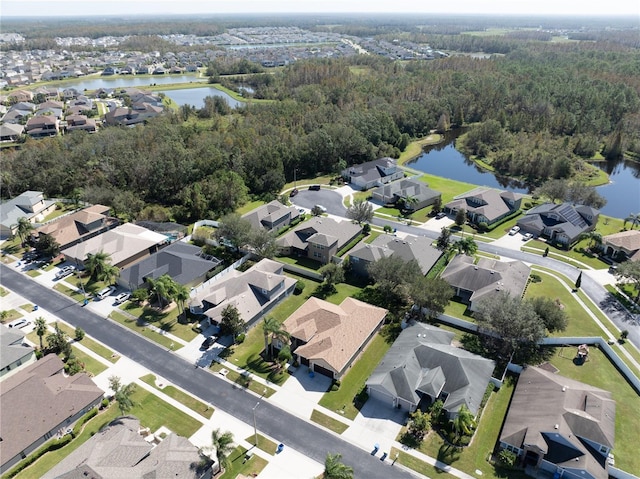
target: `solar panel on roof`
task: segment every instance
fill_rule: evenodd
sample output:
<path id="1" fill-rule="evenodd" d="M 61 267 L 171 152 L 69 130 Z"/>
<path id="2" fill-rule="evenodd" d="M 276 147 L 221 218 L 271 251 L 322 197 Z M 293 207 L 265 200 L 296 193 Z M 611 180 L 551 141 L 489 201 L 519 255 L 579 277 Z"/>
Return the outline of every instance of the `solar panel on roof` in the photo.
<path id="1" fill-rule="evenodd" d="M 588 226 L 584 220 L 571 205 L 565 205 L 559 210 L 559 214 L 563 216 L 569 222 L 574 225 L 579 227 L 584 228 Z"/>

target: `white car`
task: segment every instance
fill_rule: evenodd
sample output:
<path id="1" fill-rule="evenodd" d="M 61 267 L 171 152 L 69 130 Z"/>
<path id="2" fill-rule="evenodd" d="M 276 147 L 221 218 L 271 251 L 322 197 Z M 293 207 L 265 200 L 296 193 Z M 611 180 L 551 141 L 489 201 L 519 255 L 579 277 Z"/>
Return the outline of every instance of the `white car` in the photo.
<path id="1" fill-rule="evenodd" d="M 130 299 L 130 293 L 123 292 L 123 293 L 118 294 L 115 298 L 115 304 L 119 304 L 118 305 L 123 303 Z"/>
<path id="2" fill-rule="evenodd" d="M 531 233 L 528 233 L 524 234 L 522 239 L 523 241 L 527 241 L 533 238 L 533 234 Z"/>
<path id="3" fill-rule="evenodd" d="M 9 323 L 8 326 L 10 328 L 23 328 L 29 325 L 30 323 L 29 321 L 24 318 L 22 318 Z"/>
<path id="4" fill-rule="evenodd" d="M 510 229 L 509 234 L 510 235 L 512 236 L 516 234 L 520 231 L 520 227 L 519 226 L 515 226 Z"/>
<path id="5" fill-rule="evenodd" d="M 75 271 L 76 267 L 72 265 L 68 265 L 63 267 L 56 273 L 55 278 L 57 279 L 61 279 L 71 274 Z"/>
<path id="6" fill-rule="evenodd" d="M 325 213 L 327 212 L 327 208 L 322 205 L 316 205 L 313 207 L 319 210 L 323 213 Z"/>
<path id="7" fill-rule="evenodd" d="M 101 300 L 109 296 L 116 290 L 116 286 L 110 286 L 103 289 L 96 293 L 95 300 Z"/>

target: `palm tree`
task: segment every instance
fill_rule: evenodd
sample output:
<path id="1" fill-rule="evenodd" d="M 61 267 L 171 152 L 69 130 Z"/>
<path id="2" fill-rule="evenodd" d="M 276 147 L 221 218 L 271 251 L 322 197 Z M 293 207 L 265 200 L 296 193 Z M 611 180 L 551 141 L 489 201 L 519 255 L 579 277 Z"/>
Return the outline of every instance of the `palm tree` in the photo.
<path id="1" fill-rule="evenodd" d="M 33 224 L 25 217 L 20 217 L 17 221 L 16 225 L 14 225 L 16 228 L 16 234 L 20 237 L 22 246 L 25 244 L 28 237 L 30 233 L 34 228 Z"/>
<path id="2" fill-rule="evenodd" d="M 165 274 L 154 280 L 148 277 L 147 281 L 150 285 L 150 293 L 156 295 L 158 300 L 158 305 L 162 310 L 164 307 L 165 300 L 170 303 L 173 299 L 175 295 L 177 284 L 169 275 Z"/>
<path id="3" fill-rule="evenodd" d="M 278 340 L 282 342 L 288 342 L 290 335 L 274 317 L 266 317 L 263 322 L 263 330 L 265 345 L 265 353 L 269 353 L 269 357 L 273 357 L 273 341 Z M 269 335 L 271 335 L 271 342 L 269 342 Z"/>
<path id="4" fill-rule="evenodd" d="M 126 385 L 122 385 L 120 377 L 113 375 L 108 378 L 110 387 L 114 392 L 114 398 L 117 402 L 122 416 L 126 415 L 135 405 L 131 398 L 132 395 L 135 391 L 135 383 L 130 383 Z"/>
<path id="5" fill-rule="evenodd" d="M 624 219 L 624 221 L 623 228 L 627 228 L 626 227 L 627 222 L 631 222 L 631 229 L 634 229 L 637 224 L 640 224 L 640 213 L 636 213 L 636 214 L 631 213 L 629 216 Z"/>
<path id="6" fill-rule="evenodd" d="M 104 281 L 108 284 L 112 284 L 116 281 L 120 274 L 120 270 L 117 266 L 111 265 L 107 265 L 102 276 L 100 279 Z"/>
<path id="7" fill-rule="evenodd" d="M 341 460 L 342 457 L 340 453 L 332 454 L 328 453 L 325 460 L 324 479 L 353 479 L 354 475 L 353 468 L 342 463 Z"/>
<path id="8" fill-rule="evenodd" d="M 470 435 L 475 427 L 476 423 L 475 418 L 467 406 L 463 404 L 460 408 L 456 417 L 452 421 L 453 428 L 459 438 L 463 435 Z"/>
<path id="9" fill-rule="evenodd" d="M 108 269 L 111 258 L 109 254 L 101 250 L 94 254 L 89 253 L 86 258 L 84 262 L 85 266 L 89 272 L 90 276 L 93 281 L 101 281 L 103 278 L 106 270 Z"/>
<path id="10" fill-rule="evenodd" d="M 218 461 L 221 467 L 226 467 L 228 464 L 228 457 L 233 449 L 233 434 L 229 431 L 222 433 L 219 428 L 212 431 L 212 446 L 215 450 Z"/>
<path id="11" fill-rule="evenodd" d="M 46 321 L 43 317 L 39 316 L 41 317 L 36 318 L 34 322 L 35 330 L 36 333 L 39 337 L 40 346 L 40 350 L 44 349 L 43 348 L 43 337 L 47 332 L 47 325 Z"/>
<path id="12" fill-rule="evenodd" d="M 466 237 L 456 241 L 454 245 L 460 254 L 464 254 L 468 256 L 472 256 L 476 254 L 478 248 L 475 240 L 471 237 Z"/>
<path id="13" fill-rule="evenodd" d="M 185 317 L 186 315 L 185 304 L 188 299 L 189 301 L 190 295 L 190 290 L 186 286 L 176 283 L 175 288 L 174 298 L 177 302 L 179 310 L 179 314 L 185 313 Z"/>

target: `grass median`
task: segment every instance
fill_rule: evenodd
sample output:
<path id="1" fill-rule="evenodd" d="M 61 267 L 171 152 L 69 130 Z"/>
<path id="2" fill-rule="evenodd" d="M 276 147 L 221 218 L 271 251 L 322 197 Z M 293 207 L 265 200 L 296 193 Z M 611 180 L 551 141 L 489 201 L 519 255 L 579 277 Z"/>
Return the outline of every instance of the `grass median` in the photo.
<path id="1" fill-rule="evenodd" d="M 167 385 L 160 387 L 157 383 L 155 375 L 149 373 L 148 375 L 141 377 L 140 380 L 153 387 L 197 413 L 208 419 L 213 415 L 214 410 L 213 406 L 209 405 L 171 385 Z"/>
<path id="2" fill-rule="evenodd" d="M 310 420 L 338 434 L 342 434 L 350 426 L 325 414 L 319 411 L 314 409 L 312 412 Z"/>

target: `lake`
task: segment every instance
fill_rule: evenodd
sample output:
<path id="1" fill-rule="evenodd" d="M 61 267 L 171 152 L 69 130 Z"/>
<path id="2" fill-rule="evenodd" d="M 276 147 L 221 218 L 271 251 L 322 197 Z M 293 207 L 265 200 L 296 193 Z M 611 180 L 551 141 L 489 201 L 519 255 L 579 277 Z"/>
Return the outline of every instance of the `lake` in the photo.
<path id="1" fill-rule="evenodd" d="M 479 167 L 456 149 L 454 144 L 459 132 L 448 132 L 445 136 L 445 140 L 437 145 L 426 147 L 421 155 L 406 165 L 416 170 L 451 179 L 488 187 L 498 188 L 521 193 L 528 193 L 532 190 L 529 185 L 509 178 L 500 176 Z M 606 199 L 608 203 L 600 210 L 603 214 L 614 217 L 625 218 L 631 213 L 640 213 L 640 164 L 622 160 L 617 162 L 599 162 L 594 164 L 609 173 L 611 183 L 597 188 L 598 193 Z"/>
<path id="2" fill-rule="evenodd" d="M 208 96 L 216 96 L 224 98 L 230 107 L 234 108 L 245 105 L 246 103 L 236 100 L 226 93 L 213 87 L 203 87 L 201 88 L 189 88 L 163 91 L 163 93 L 179 105 L 191 105 L 200 108 L 204 106 L 204 99 Z"/>

